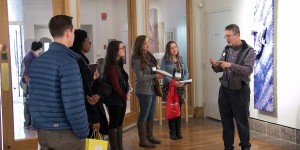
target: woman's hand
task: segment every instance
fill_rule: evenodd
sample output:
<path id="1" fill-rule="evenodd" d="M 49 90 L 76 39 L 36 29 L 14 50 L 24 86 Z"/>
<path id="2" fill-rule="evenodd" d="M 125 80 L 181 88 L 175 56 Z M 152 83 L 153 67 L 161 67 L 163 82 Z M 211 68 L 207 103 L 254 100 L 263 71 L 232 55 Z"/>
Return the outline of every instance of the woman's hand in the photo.
<path id="1" fill-rule="evenodd" d="M 96 70 L 93 74 L 93 80 L 97 80 L 99 77 L 100 76 L 98 70 L 97 72 L 97 68 Z"/>
<path id="2" fill-rule="evenodd" d="M 98 132 L 100 129 L 100 123 L 97 123 L 93 124 L 92 129 L 93 127 L 93 130 Z"/>
<path id="3" fill-rule="evenodd" d="M 176 87 L 180 87 L 184 86 L 185 83 L 176 81 L 175 85 Z"/>
<path id="4" fill-rule="evenodd" d="M 130 100 L 131 94 L 128 94 L 127 97 L 127 101 L 129 101 Z"/>
<path id="5" fill-rule="evenodd" d="M 165 76 L 163 74 L 157 73 L 155 75 L 156 79 L 161 79 Z"/>
<path id="6" fill-rule="evenodd" d="M 88 96 L 86 96 L 87 100 L 91 105 L 95 105 L 100 99 L 100 96 L 97 94 L 93 95 L 92 97 Z"/>

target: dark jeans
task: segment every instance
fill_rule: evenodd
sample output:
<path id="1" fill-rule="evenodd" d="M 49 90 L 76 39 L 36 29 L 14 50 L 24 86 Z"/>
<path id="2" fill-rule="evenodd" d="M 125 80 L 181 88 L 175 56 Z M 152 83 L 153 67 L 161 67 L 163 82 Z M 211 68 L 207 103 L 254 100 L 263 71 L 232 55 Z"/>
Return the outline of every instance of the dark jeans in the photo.
<path id="1" fill-rule="evenodd" d="M 137 94 L 137 96 L 139 100 L 140 112 L 138 120 L 139 124 L 141 122 L 151 121 L 153 120 L 156 109 L 156 95 L 149 95 L 141 94 Z"/>
<path id="2" fill-rule="evenodd" d="M 121 126 L 122 126 L 124 119 L 126 111 L 126 104 L 128 103 L 124 102 L 122 106 L 107 106 L 108 110 L 109 118 L 109 129 L 113 129 L 118 127 Z"/>
<path id="3" fill-rule="evenodd" d="M 250 88 L 248 85 L 244 85 L 241 90 L 231 90 L 221 86 L 219 92 L 219 97 L 218 101 L 220 114 L 223 128 L 223 136 L 224 146 L 227 147 L 231 147 L 234 143 L 234 125 L 233 118 L 235 118 L 237 126 L 239 136 L 240 140 L 240 146 L 244 148 L 249 147 L 250 147 L 249 139 L 250 141 L 249 124 L 248 120 L 249 114 L 249 110 L 250 92 Z"/>
<path id="4" fill-rule="evenodd" d="M 31 117 L 29 109 L 29 100 L 26 96 L 26 98 L 23 99 L 25 99 L 24 106 L 24 121 L 25 119 L 24 123 L 24 127 L 29 127 L 31 124 Z"/>

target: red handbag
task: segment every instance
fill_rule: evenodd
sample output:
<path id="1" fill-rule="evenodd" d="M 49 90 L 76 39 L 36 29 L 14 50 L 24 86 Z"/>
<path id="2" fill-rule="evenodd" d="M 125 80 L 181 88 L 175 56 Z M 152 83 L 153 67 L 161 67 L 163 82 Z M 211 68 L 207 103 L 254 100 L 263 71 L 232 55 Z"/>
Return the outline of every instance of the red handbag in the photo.
<path id="1" fill-rule="evenodd" d="M 169 88 L 168 93 L 166 97 L 166 119 L 170 119 L 175 118 L 180 116 L 180 111 L 179 96 L 176 92 L 175 80 L 171 80 L 170 85 L 169 83 Z"/>

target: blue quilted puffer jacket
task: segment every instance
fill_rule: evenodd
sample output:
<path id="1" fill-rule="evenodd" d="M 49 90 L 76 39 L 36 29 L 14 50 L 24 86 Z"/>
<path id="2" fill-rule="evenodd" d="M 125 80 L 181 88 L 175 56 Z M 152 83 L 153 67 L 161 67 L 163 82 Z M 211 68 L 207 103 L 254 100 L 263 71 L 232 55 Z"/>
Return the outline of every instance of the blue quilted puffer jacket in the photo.
<path id="1" fill-rule="evenodd" d="M 87 138 L 89 130 L 88 127 L 88 122 L 85 105 L 85 101 L 83 87 L 80 73 L 77 61 L 80 57 L 80 56 L 65 46 L 54 41 L 50 46 L 48 51 L 43 54 L 34 60 L 30 66 L 29 73 L 30 80 L 29 85 L 29 106 L 31 117 L 31 124 L 33 128 L 47 130 L 71 130 L 81 139 Z"/>

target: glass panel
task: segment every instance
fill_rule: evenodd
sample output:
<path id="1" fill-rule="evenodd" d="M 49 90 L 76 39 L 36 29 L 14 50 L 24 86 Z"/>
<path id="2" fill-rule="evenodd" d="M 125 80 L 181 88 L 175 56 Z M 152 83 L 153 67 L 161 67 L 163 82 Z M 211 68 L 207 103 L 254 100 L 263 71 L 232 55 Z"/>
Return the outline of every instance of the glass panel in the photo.
<path id="1" fill-rule="evenodd" d="M 29 120 L 30 116 L 27 112 L 28 94 L 23 94 L 27 91 L 26 89 L 27 85 L 22 80 L 22 71 L 21 67 L 23 59 L 26 55 L 31 53 L 31 45 L 33 41 L 40 41 L 43 43 L 52 43 L 52 38 L 47 27 L 49 20 L 52 16 L 52 0 L 46 0 L 42 1 L 38 0 L 9 0 L 8 3 L 9 29 L 10 42 L 11 54 L 11 67 L 13 94 L 13 102 L 14 124 L 14 135 L 15 139 L 19 139 L 36 137 L 36 131 L 30 127 L 27 123 L 30 119 Z M 25 123 L 25 117 L 27 118 Z"/>
<path id="2" fill-rule="evenodd" d="M 183 58 L 186 63 L 187 61 L 187 37 L 186 4 L 186 0 L 149 0 L 149 20 L 150 26 L 149 24 L 150 36 L 150 50 L 159 61 L 162 58 L 165 52 L 165 47 L 167 42 L 171 41 L 175 41 L 177 43 L 180 54 Z M 174 11 L 170 11 L 171 7 Z"/>
<path id="3" fill-rule="evenodd" d="M 118 40 L 122 41 L 125 47 L 126 51 L 126 63 L 124 66 L 126 72 L 129 73 L 129 58 L 130 54 L 128 52 L 129 49 L 128 44 L 128 28 L 127 5 L 127 0 L 115 0 L 111 1 L 103 0 L 90 0 L 88 1 L 84 0 L 80 0 L 80 18 L 81 28 L 87 31 L 89 37 L 93 42 L 90 51 L 86 56 L 88 57 L 91 63 L 95 63 L 100 58 L 104 58 L 106 53 L 106 49 L 109 41 L 114 40 Z M 130 101 L 128 101 L 127 107 L 127 112 L 130 112 Z"/>

